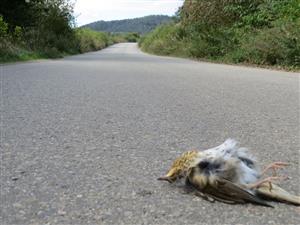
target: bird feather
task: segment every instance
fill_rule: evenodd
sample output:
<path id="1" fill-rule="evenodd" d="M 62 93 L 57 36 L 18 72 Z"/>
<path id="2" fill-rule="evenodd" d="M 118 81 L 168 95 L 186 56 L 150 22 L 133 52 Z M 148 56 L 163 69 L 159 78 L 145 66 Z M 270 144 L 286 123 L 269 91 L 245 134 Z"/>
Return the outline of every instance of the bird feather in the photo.
<path id="1" fill-rule="evenodd" d="M 187 177 L 188 181 L 186 182 L 192 186 L 198 191 L 205 195 L 218 201 L 234 204 L 237 203 L 245 203 L 250 202 L 252 203 L 269 207 L 273 207 L 267 203 L 247 190 L 237 185 L 226 179 L 213 175 L 209 175 L 201 172 L 200 167 L 194 167 L 190 169 Z"/>
<path id="2" fill-rule="evenodd" d="M 270 186 L 269 183 L 264 183 L 255 189 L 257 195 L 262 197 L 263 198 L 269 199 L 273 200 L 287 203 L 300 206 L 300 196 L 293 195 L 277 185 L 272 183 L 270 188 Z"/>

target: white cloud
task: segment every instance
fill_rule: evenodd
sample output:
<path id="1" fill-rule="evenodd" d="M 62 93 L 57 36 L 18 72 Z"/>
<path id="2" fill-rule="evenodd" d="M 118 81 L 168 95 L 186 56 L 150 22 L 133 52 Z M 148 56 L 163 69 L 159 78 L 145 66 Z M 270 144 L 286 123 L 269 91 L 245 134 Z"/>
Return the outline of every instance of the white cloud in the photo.
<path id="1" fill-rule="evenodd" d="M 174 15 L 178 8 L 183 4 L 183 0 L 77 0 L 74 8 L 75 14 L 77 18 L 77 23 L 79 26 L 85 24 L 99 20 L 114 20 L 130 18 L 134 18 L 143 16 L 156 14 L 170 15 Z"/>

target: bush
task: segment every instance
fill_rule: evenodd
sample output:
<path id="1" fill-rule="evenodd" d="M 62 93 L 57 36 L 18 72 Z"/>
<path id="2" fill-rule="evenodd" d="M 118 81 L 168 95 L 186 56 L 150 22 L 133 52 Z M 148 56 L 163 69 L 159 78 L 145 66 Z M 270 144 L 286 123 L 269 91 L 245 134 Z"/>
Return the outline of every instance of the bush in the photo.
<path id="1" fill-rule="evenodd" d="M 141 39 L 139 44 L 142 48 L 143 50 L 154 53 L 158 54 L 167 55 L 187 55 L 186 48 L 185 37 L 184 32 L 181 28 L 180 26 L 177 26 L 173 24 L 165 24 L 158 27 L 152 32 L 147 35 Z"/>
<path id="2" fill-rule="evenodd" d="M 293 66 L 298 67 L 300 66 L 300 33 L 299 29 L 300 24 L 300 20 L 296 23 L 288 23 L 282 24 L 272 28 L 259 31 L 257 35 L 253 36 L 246 42 L 242 43 L 242 48 L 244 52 L 248 55 L 246 61 L 257 64 L 280 65 L 289 65 Z"/>
<path id="3" fill-rule="evenodd" d="M 1 16 L 0 19 L 0 36 L 5 38 L 6 47 L 2 45 L 1 48 L 1 54 L 5 60 L 10 58 L 14 60 L 21 57 L 28 58 L 26 55 L 31 55 L 31 53 L 44 57 L 51 58 L 61 57 L 62 55 L 78 53 L 80 50 L 80 39 L 77 38 L 76 33 L 72 25 L 73 21 L 73 7 L 70 0 L 64 0 L 42 1 L 35 0 L 29 1 L 8 0 L 1 3 L 1 10 L 0 12 L 9 23 L 6 23 Z M 98 44 L 95 39 L 94 48 L 98 48 Z M 18 16 L 14 15 L 16 10 Z"/>
<path id="4" fill-rule="evenodd" d="M 141 38 L 139 45 L 144 50 L 155 54 L 187 56 L 199 58 L 205 58 L 228 62 L 240 63 L 245 62 L 258 64 L 277 65 L 295 68 L 300 68 L 300 13 L 299 0 L 245 0 L 241 1 L 231 0 L 200 0 L 196 1 L 192 0 L 185 0 L 183 7 L 179 11 L 180 19 L 177 24 L 171 24 L 160 26 L 152 32 Z"/>
<path id="5" fill-rule="evenodd" d="M 21 27 L 20 26 L 16 26 L 14 29 L 14 31 L 12 35 L 13 36 L 13 40 L 19 43 L 22 41 L 23 37 L 23 32 Z"/>
<path id="6" fill-rule="evenodd" d="M 128 42 L 138 42 L 140 37 L 141 36 L 137 33 L 133 32 L 134 33 L 126 33 L 125 36 L 125 40 Z"/>
<path id="7" fill-rule="evenodd" d="M 6 23 L 1 15 L 0 16 L 0 39 L 1 37 L 5 37 L 7 36 L 8 28 L 8 23 Z"/>
<path id="8" fill-rule="evenodd" d="M 110 39 L 110 38 L 107 33 L 94 31 L 88 28 L 78 28 L 80 29 L 76 29 L 76 33 L 77 45 L 79 52 L 83 53 L 83 52 L 99 50 L 102 49 L 110 44 L 111 44 Z"/>
<path id="9" fill-rule="evenodd" d="M 189 28 L 188 30 L 190 38 L 189 43 L 190 41 L 190 46 L 189 51 L 191 56 L 199 58 L 208 57 L 213 58 L 217 58 L 226 55 L 226 53 L 230 51 L 234 48 L 235 44 L 234 38 L 234 33 L 231 29 L 209 28 L 204 28 L 202 25 L 197 28 Z"/>
<path id="10" fill-rule="evenodd" d="M 123 33 L 117 33 L 111 34 L 111 37 L 114 43 L 131 42 L 138 42 L 140 39 L 140 35 L 138 33 L 134 32 L 125 32 Z"/>

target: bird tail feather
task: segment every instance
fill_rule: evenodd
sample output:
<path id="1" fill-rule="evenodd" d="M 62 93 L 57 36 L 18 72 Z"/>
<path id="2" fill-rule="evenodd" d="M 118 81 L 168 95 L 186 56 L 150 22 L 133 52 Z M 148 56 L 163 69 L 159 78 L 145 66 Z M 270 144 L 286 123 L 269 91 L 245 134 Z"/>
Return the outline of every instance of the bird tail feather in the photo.
<path id="1" fill-rule="evenodd" d="M 267 183 L 263 183 L 265 184 L 261 184 L 256 190 L 256 193 L 260 196 L 264 198 L 267 198 L 276 201 L 283 202 L 295 205 L 300 206 L 300 196 L 293 195 L 282 188 L 272 183 L 271 186 Z"/>

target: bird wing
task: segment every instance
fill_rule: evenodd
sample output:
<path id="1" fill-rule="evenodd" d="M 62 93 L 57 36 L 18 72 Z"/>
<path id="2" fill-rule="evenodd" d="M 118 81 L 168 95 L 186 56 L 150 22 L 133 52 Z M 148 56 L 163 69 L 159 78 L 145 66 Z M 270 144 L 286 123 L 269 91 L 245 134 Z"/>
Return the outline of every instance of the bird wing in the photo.
<path id="1" fill-rule="evenodd" d="M 192 186 L 198 191 L 209 197 L 213 198 L 213 199 L 227 203 L 235 204 L 236 203 L 245 203 L 250 202 L 256 204 L 271 207 L 273 207 L 264 201 L 247 190 L 241 187 L 226 179 L 213 175 L 201 171 L 200 167 L 192 167 L 189 171 L 187 178 L 187 182 L 186 183 Z"/>
<path id="2" fill-rule="evenodd" d="M 270 188 L 270 186 L 269 183 L 263 183 L 257 188 L 255 190 L 257 194 L 258 195 L 264 198 L 275 200 L 277 201 L 284 202 L 300 206 L 300 196 L 297 196 L 290 193 L 286 191 L 280 187 L 272 183 Z"/>
<path id="3" fill-rule="evenodd" d="M 245 203 L 250 202 L 256 204 L 271 207 L 273 207 L 257 196 L 245 189 L 225 179 L 220 178 L 216 178 L 213 183 L 209 182 L 209 185 L 202 191 L 205 192 L 217 200 L 226 202 L 230 201 L 233 203 Z"/>

